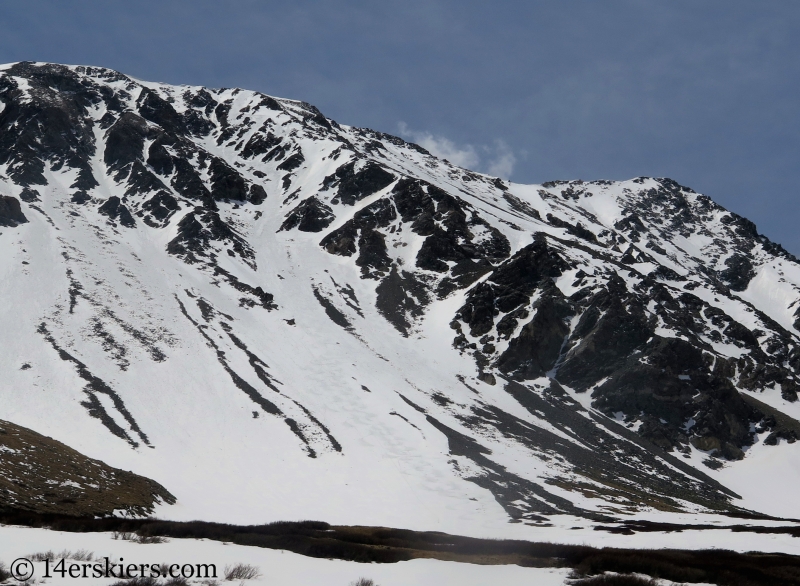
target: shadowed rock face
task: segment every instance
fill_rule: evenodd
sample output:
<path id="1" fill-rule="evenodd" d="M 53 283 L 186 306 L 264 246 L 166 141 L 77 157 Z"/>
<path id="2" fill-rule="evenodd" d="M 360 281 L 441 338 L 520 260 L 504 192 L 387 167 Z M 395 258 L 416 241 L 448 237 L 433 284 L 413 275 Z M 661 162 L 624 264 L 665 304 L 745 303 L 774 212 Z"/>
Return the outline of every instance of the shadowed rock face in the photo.
<path id="1" fill-rule="evenodd" d="M 123 204 L 120 203 L 120 197 L 113 196 L 98 208 L 99 213 L 107 216 L 113 220 L 119 220 L 120 224 L 129 228 L 135 226 L 135 221 L 127 207 Z"/>
<path id="2" fill-rule="evenodd" d="M 744 449 L 755 441 L 754 430 L 771 430 L 771 438 L 785 437 L 794 442 L 793 425 L 778 425 L 765 410 L 745 400 L 738 392 L 778 386 L 785 400 L 796 401 L 800 358 L 797 335 L 746 302 L 745 311 L 755 313 L 763 329 L 753 330 L 734 319 L 724 308 L 726 302 L 742 303 L 736 294 L 746 290 L 758 271 L 753 250 L 767 250 L 771 262 L 797 263 L 796 259 L 760 235 L 750 223 L 669 180 L 658 180 L 657 186 L 629 196 L 623 218 L 610 229 L 596 230 L 604 239 L 580 225 L 547 214 L 548 223 L 562 229 L 571 240 L 538 233 L 536 242 L 490 272 L 489 276 L 466 294 L 467 303 L 456 313 L 454 346 L 473 353 L 480 368 L 493 367 L 521 381 L 548 375 L 578 392 L 590 392 L 595 407 L 608 415 L 621 416 L 629 425 L 639 421 L 638 433 L 669 452 L 676 449 L 688 455 L 691 445 L 724 459 L 742 459 Z M 663 249 L 676 237 L 715 236 L 706 225 L 714 217 L 725 238 L 714 238 L 712 258 L 692 259 L 688 274 L 681 275 L 669 266 L 677 257 Z M 604 183 L 571 182 L 549 185 L 563 200 L 581 201 L 604 189 Z M 568 296 L 552 284 L 570 269 L 578 269 L 569 286 L 575 292 Z M 714 343 L 744 350 L 736 358 L 715 352 Z M 712 299 L 694 294 L 698 287 L 710 289 Z M 502 352 L 496 342 L 508 340 Z M 718 269 L 710 268 L 716 258 Z"/>
<path id="3" fill-rule="evenodd" d="M 583 288 L 568 298 L 551 283 L 568 265 L 554 252 L 544 271 L 540 262 L 513 267 L 499 267 L 481 285 L 472 289 L 457 317 L 470 327 L 471 337 L 509 339 L 507 349 L 497 356 L 493 343 L 474 352 L 480 364 L 489 364 L 519 380 L 532 380 L 548 374 L 579 392 L 591 392 L 594 406 L 608 415 L 621 414 L 628 421 L 642 421 L 638 433 L 668 451 L 675 449 L 688 453 L 690 444 L 721 457 L 734 460 L 743 457 L 742 449 L 755 441 L 750 425 L 765 421 L 766 413 L 745 403 L 730 378 L 721 375 L 725 358 L 714 358 L 703 338 L 710 332 L 706 319 L 716 320 L 722 327 L 722 334 L 742 346 L 753 348 L 757 362 L 768 361 L 775 365 L 770 373 L 781 380 L 785 395 L 794 400 L 795 372 L 783 370 L 775 363 L 783 354 L 771 357 L 759 351 L 755 337 L 724 314 L 690 293 L 675 294 L 655 281 L 644 277 L 637 287 L 631 288 L 619 276 L 612 274 L 594 290 Z M 670 323 L 688 339 L 663 337 L 657 333 L 658 323 Z M 786 342 L 785 353 L 798 354 L 793 338 L 782 327 L 778 331 Z M 754 358 L 740 358 L 730 370 L 746 370 Z M 468 339 L 463 334 L 454 340 L 456 347 L 467 348 Z M 656 300 L 655 311 L 647 310 Z"/>
<path id="4" fill-rule="evenodd" d="M 24 214 L 22 213 L 20 203 L 16 198 L 8 196 L 0 196 L 0 226 L 14 227 L 22 223 L 26 223 L 28 221 Z"/>
<path id="5" fill-rule="evenodd" d="M 341 201 L 343 204 L 351 206 L 365 197 L 379 191 L 392 183 L 396 177 L 372 161 L 368 161 L 360 170 L 356 171 L 354 162 L 343 165 L 333 174 L 323 179 L 323 189 L 336 188 L 336 194 L 333 200 L 335 202 Z"/>
<path id="6" fill-rule="evenodd" d="M 295 228 L 304 232 L 320 232 L 329 226 L 335 217 L 330 207 L 324 204 L 317 198 L 311 197 L 300 204 L 288 214 L 286 219 L 279 230 L 290 230 Z"/>
<path id="7" fill-rule="evenodd" d="M 135 474 L 110 467 L 100 461 L 91 459 L 55 440 L 9 422 L 0 420 L 0 508 L 18 509 L 42 513 L 53 513 L 80 516 L 104 516 L 119 512 L 136 516 L 152 515 L 154 506 L 162 502 L 173 504 L 176 500 L 165 488 L 156 482 Z"/>

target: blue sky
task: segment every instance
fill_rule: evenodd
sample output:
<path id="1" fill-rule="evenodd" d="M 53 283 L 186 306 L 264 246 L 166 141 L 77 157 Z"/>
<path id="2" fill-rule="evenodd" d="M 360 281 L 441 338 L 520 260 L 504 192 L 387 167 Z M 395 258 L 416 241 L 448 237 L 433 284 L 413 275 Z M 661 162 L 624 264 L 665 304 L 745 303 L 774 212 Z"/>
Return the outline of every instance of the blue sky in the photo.
<path id="1" fill-rule="evenodd" d="M 22 1 L 0 2 L 0 61 L 34 60 L 101 65 L 147 80 L 229 87 L 238 86 L 310 102 L 340 122 L 403 135 L 468 166 L 528 183 L 557 179 L 622 179 L 643 175 L 672 177 L 756 222 L 760 231 L 800 256 L 800 17 L 800 3 L 788 1 L 646 0 L 481 1 L 449 0 L 272 2 L 268 0 L 208 1 Z"/>

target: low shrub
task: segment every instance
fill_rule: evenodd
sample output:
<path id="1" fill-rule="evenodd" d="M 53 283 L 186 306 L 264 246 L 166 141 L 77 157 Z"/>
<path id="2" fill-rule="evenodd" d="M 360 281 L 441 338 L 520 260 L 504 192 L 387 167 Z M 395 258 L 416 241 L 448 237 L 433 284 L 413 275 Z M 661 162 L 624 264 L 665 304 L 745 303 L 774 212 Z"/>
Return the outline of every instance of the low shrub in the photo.
<path id="1" fill-rule="evenodd" d="M 157 544 L 169 542 L 166 538 L 158 536 L 140 535 L 136 535 L 130 540 L 136 543 L 143 544 Z"/>
<path id="2" fill-rule="evenodd" d="M 75 552 L 71 552 L 68 557 L 62 556 L 66 559 L 71 559 L 77 561 L 92 561 L 94 557 L 94 553 L 87 550 L 82 549 Z"/>
<path id="3" fill-rule="evenodd" d="M 56 559 L 56 554 L 51 550 L 44 552 L 39 552 L 27 555 L 27 559 L 34 562 L 43 562 L 48 560 L 52 560 Z"/>
<path id="4" fill-rule="evenodd" d="M 570 582 L 571 586 L 659 586 L 658 582 L 652 579 L 630 574 L 604 574 L 590 577 L 581 578 L 573 582 Z"/>
<path id="5" fill-rule="evenodd" d="M 248 564 L 239 563 L 232 566 L 226 566 L 224 572 L 225 580 L 229 581 L 236 580 L 247 580 L 256 578 L 261 575 L 259 568 Z"/>
<path id="6" fill-rule="evenodd" d="M 112 586 L 161 586 L 158 580 L 154 578 L 147 576 L 149 577 L 140 577 L 124 580 L 120 580 L 110 585 Z"/>
<path id="7" fill-rule="evenodd" d="M 123 540 L 128 541 L 132 539 L 135 534 L 127 531 L 114 531 L 112 534 L 112 539 L 117 540 Z"/>
<path id="8" fill-rule="evenodd" d="M 141 544 L 156 544 L 165 543 L 168 541 L 166 538 L 156 535 L 141 534 L 127 531 L 114 531 L 112 534 L 112 538 L 116 540 L 123 540 Z"/>

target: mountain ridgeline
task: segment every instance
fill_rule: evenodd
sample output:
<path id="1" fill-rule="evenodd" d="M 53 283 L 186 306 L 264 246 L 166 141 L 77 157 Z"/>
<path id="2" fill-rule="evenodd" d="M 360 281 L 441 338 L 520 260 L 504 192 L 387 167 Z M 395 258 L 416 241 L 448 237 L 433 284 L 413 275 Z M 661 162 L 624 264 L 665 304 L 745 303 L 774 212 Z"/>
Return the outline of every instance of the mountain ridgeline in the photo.
<path id="1" fill-rule="evenodd" d="M 15 264 L 2 265 L 3 279 L 17 290 L 3 304 L 22 304 L 22 310 L 0 315 L 4 329 L 22 332 L 44 380 L 70 387 L 47 398 L 73 410 L 86 434 L 151 459 L 178 436 L 159 416 L 203 396 L 202 379 L 213 380 L 222 404 L 247 405 L 225 420 L 239 427 L 256 420 L 281 439 L 282 458 L 347 459 L 357 443 L 352 430 L 380 428 L 396 442 L 422 442 L 446 475 L 475 485 L 513 519 L 536 523 L 557 512 L 603 519 L 620 508 L 683 511 L 689 502 L 719 512 L 751 507 L 714 476 L 719 468 L 737 465 L 757 443 L 790 451 L 800 429 L 793 415 L 800 388 L 800 262 L 758 232 L 754 224 L 671 179 L 638 178 L 627 181 L 560 181 L 524 186 L 459 168 L 398 137 L 335 123 L 309 104 L 236 89 L 213 89 L 142 82 L 107 69 L 18 62 L 0 70 L 0 242 Z M 35 384 L 13 356 L 4 367 L 16 373 L 0 386 L 3 402 L 15 401 L 17 413 L 33 413 L 35 402 L 17 391 Z M 164 380 L 179 388 L 188 369 L 201 372 L 179 400 L 177 391 L 150 396 Z M 180 497 L 165 471 L 158 481 Z M 367 417 L 348 412 L 353 396 Z M 51 414 L 25 417 L 49 426 Z"/>

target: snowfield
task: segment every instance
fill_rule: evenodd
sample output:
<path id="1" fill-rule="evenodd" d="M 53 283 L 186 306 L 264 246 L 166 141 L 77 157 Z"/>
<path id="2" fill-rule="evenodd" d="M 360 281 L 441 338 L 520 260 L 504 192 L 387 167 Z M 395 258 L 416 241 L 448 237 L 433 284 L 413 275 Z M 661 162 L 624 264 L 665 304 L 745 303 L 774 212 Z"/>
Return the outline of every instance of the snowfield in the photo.
<path id="1" fill-rule="evenodd" d="M 467 536 L 637 547 L 723 548 L 797 553 L 792 537 L 725 530 L 613 534 L 593 529 L 621 518 L 730 525 L 742 522 L 724 513 L 747 511 L 789 519 L 800 518 L 798 438 L 800 431 L 800 263 L 750 223 L 668 178 L 518 185 L 456 167 L 397 137 L 335 123 L 307 104 L 237 89 L 213 89 L 142 82 L 103 68 L 22 63 L 2 66 L 0 82 L 0 418 L 48 436 L 111 466 L 156 480 L 178 500 L 153 509 L 158 518 L 248 524 L 294 519 L 439 531 Z M 121 556 L 246 561 L 262 567 L 262 583 L 347 584 L 364 573 L 380 584 L 562 584 L 565 573 L 515 567 L 483 567 L 420 559 L 390 567 L 301 558 L 293 554 L 190 540 L 150 546 L 111 541 L 108 535 L 74 535 L 2 526 L 3 562 L 35 549 L 84 549 Z"/>

